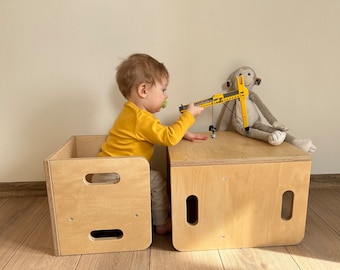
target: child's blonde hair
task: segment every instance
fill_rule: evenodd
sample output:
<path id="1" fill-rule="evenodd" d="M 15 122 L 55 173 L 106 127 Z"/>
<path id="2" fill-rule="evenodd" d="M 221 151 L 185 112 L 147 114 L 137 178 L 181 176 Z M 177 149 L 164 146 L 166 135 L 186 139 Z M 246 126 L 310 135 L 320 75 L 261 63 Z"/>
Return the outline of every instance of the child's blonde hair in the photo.
<path id="1" fill-rule="evenodd" d="M 138 87 L 141 83 L 145 83 L 153 85 L 157 82 L 160 82 L 164 79 L 169 80 L 169 74 L 166 68 L 163 63 L 158 62 L 157 60 L 146 54 L 132 54 L 117 67 L 116 79 L 119 89 L 125 98 L 129 96 L 132 89 Z"/>

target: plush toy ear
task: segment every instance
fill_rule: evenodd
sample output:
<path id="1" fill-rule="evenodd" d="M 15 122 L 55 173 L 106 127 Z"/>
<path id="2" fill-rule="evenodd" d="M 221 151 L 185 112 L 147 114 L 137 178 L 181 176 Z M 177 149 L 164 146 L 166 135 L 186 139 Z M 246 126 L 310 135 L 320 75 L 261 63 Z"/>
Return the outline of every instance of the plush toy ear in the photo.
<path id="1" fill-rule="evenodd" d="M 261 81 L 261 78 L 256 78 L 255 83 L 255 85 L 260 85 Z"/>

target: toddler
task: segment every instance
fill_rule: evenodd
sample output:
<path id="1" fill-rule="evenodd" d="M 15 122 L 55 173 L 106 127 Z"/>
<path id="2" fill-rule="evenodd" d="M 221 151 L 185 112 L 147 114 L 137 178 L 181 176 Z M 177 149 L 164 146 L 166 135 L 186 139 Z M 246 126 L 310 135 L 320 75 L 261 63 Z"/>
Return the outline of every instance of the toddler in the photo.
<path id="1" fill-rule="evenodd" d="M 204 110 L 190 102 L 187 108 L 171 126 L 162 125 L 158 119 L 153 114 L 159 112 L 162 107 L 165 107 L 168 96 L 166 89 L 169 81 L 169 74 L 165 66 L 150 56 L 145 54 L 132 54 L 117 67 L 116 79 L 119 89 L 127 101 L 122 109 L 108 135 L 106 142 L 103 143 L 99 157 L 112 156 L 144 156 L 150 163 L 154 150 L 154 144 L 166 146 L 171 146 L 176 144 L 183 138 L 192 141 L 197 140 L 205 140 L 208 136 L 199 134 L 188 132 L 189 127 L 193 125 L 195 118 Z M 156 233 L 161 234 L 168 234 L 171 230 L 171 221 L 169 217 L 169 200 L 167 190 L 167 183 L 163 176 L 157 171 L 150 169 L 151 193 L 151 202 L 152 220 Z"/>

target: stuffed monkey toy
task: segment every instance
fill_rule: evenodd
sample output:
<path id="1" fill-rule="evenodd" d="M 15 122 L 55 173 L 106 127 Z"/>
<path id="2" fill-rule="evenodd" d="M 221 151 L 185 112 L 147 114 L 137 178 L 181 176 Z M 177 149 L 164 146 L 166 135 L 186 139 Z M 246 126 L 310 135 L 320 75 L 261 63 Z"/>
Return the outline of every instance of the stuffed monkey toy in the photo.
<path id="1" fill-rule="evenodd" d="M 244 85 L 250 91 L 246 101 L 249 129 L 248 133 L 245 130 L 243 124 L 241 109 L 239 100 L 233 100 L 225 103 L 217 124 L 217 130 L 226 130 L 230 129 L 230 117 L 232 127 L 240 134 L 252 138 L 265 141 L 272 145 L 279 145 L 284 141 L 288 142 L 309 153 L 312 153 L 316 151 L 316 147 L 310 139 L 298 139 L 287 133 L 288 127 L 277 121 L 277 120 L 272 114 L 259 97 L 252 89 L 254 85 L 260 85 L 261 79 L 257 77 L 253 69 L 247 66 L 243 66 L 234 71 L 229 77 L 225 86 L 229 90 L 237 90 L 236 76 L 244 75 Z M 259 111 L 267 121 L 270 125 L 262 123 Z"/>

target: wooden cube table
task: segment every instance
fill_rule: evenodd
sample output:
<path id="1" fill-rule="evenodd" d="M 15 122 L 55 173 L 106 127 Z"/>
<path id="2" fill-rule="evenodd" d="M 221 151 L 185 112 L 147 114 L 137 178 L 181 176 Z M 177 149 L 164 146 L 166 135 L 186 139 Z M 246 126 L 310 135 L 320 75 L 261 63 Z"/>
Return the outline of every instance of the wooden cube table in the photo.
<path id="1" fill-rule="evenodd" d="M 60 148 L 53 154 L 45 160 L 45 171 L 52 226 L 55 255 L 83 254 L 120 251 L 140 250 L 148 248 L 151 243 L 152 237 L 150 189 L 150 172 L 148 160 L 141 157 L 96 157 L 106 136 L 73 136 Z M 93 182 L 93 175 L 108 174 L 115 176 L 112 181 L 108 178 L 102 178 L 106 181 Z"/>
<path id="2" fill-rule="evenodd" d="M 173 232 L 173 244 L 176 249 L 182 251 L 286 245 L 298 244 L 304 238 L 309 188 L 311 161 L 311 156 L 298 148 L 286 142 L 278 146 L 272 146 L 267 143 L 242 136 L 234 132 L 217 132 L 214 140 L 210 136 L 208 140 L 191 142 L 183 140 L 178 145 L 168 148 L 171 183 L 171 201 Z"/>

